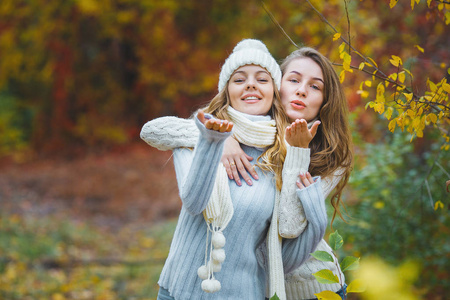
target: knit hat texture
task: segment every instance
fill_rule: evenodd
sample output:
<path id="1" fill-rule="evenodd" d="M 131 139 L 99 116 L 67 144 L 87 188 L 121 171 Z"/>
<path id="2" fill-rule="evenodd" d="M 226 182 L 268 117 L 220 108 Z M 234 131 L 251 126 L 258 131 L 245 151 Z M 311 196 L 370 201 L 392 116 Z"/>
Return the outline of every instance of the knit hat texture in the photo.
<path id="1" fill-rule="evenodd" d="M 218 88 L 219 92 L 223 89 L 231 76 L 235 70 L 242 66 L 250 64 L 258 65 L 266 69 L 271 75 L 279 91 L 280 87 L 282 74 L 279 66 L 268 50 L 264 43 L 255 39 L 244 39 L 237 44 L 233 50 L 232 54 L 227 58 L 220 72 Z"/>

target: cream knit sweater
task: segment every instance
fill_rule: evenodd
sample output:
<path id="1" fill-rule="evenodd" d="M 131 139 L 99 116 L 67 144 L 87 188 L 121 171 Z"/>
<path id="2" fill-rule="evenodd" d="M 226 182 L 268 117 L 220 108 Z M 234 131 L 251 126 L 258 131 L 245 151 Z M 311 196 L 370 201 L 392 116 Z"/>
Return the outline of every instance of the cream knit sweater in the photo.
<path id="1" fill-rule="evenodd" d="M 338 265 L 328 262 L 322 262 L 310 257 L 302 266 L 292 271 L 285 275 L 285 280 L 286 296 L 288 300 L 310 299 L 315 298 L 314 294 L 326 290 L 338 291 L 345 282 L 345 278 Z M 141 138 L 150 145 L 160 150 L 171 150 L 175 148 L 186 147 L 191 148 L 195 146 L 199 136 L 199 132 L 192 119 L 183 119 L 169 116 L 152 120 L 143 126 L 141 133 Z M 304 212 L 298 197 L 284 197 L 281 199 L 295 199 L 292 201 L 281 201 L 279 214 L 280 234 L 288 238 L 293 238 L 299 235 L 303 231 L 307 224 Z M 293 162 L 285 164 L 294 166 L 291 168 L 283 168 L 283 181 L 288 183 L 283 185 L 282 193 L 291 195 L 296 193 L 295 185 L 286 182 L 290 180 L 295 180 L 300 171 L 308 171 L 310 150 L 301 148 L 291 147 L 287 144 L 287 151 L 286 162 L 289 162 L 294 157 L 303 157 L 303 159 Z M 329 269 L 341 279 L 341 284 L 319 284 L 312 274 L 322 269 Z M 342 177 L 339 171 L 332 176 L 322 179 L 321 184 L 325 199 L 335 187 Z M 324 239 L 318 245 L 316 250 L 328 251 L 332 255 L 332 251 Z"/>

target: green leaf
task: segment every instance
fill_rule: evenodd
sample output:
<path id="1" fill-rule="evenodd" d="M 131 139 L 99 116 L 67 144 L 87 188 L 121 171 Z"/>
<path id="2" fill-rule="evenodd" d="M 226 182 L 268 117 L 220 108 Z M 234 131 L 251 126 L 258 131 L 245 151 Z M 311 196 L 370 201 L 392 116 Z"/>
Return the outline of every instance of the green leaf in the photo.
<path id="1" fill-rule="evenodd" d="M 280 300 L 280 299 L 275 292 L 274 296 L 273 296 L 268 300 Z"/>
<path id="2" fill-rule="evenodd" d="M 335 251 L 342 247 L 343 243 L 343 239 L 342 238 L 339 234 L 338 231 L 334 231 L 336 232 L 331 233 L 329 237 L 329 244 L 331 248 Z"/>
<path id="3" fill-rule="evenodd" d="M 342 271 L 353 270 L 357 269 L 359 266 L 359 262 L 360 258 L 357 258 L 352 256 L 348 256 L 344 258 L 340 264 L 341 268 Z"/>
<path id="4" fill-rule="evenodd" d="M 339 280 L 337 276 L 332 271 L 325 269 L 324 269 L 312 274 L 316 279 L 319 283 L 326 284 L 339 283 Z"/>
<path id="5" fill-rule="evenodd" d="M 329 253 L 325 251 L 320 251 L 318 250 L 311 254 L 313 257 L 320 261 L 327 262 L 334 262 L 333 256 Z"/>

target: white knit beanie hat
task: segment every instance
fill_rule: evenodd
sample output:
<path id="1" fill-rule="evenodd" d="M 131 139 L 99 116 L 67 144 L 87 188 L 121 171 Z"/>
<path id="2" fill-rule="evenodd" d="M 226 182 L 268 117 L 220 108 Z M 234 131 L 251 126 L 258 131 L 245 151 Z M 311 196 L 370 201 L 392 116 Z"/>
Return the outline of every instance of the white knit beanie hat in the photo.
<path id="1" fill-rule="evenodd" d="M 258 65 L 266 69 L 271 75 L 279 91 L 280 87 L 282 74 L 279 66 L 275 59 L 271 55 L 264 43 L 255 39 L 244 39 L 237 44 L 233 50 L 232 54 L 227 58 L 221 70 L 219 80 L 218 88 L 219 92 L 223 89 L 231 76 L 235 70 L 242 66 L 250 64 Z"/>

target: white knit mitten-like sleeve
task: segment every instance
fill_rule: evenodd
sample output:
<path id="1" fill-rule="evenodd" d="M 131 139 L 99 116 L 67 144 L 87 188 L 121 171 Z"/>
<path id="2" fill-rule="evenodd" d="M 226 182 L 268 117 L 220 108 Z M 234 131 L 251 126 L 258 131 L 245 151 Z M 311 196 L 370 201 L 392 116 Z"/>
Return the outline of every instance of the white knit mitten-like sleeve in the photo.
<path id="1" fill-rule="evenodd" d="M 196 144 L 199 137 L 199 131 L 193 119 L 184 119 L 170 116 L 168 117 L 161 117 L 147 122 L 141 129 L 140 136 L 145 142 L 151 146 L 163 151 L 170 150 L 177 148 L 186 147 L 193 148 Z"/>
<path id="2" fill-rule="evenodd" d="M 305 173 L 308 169 L 310 161 L 310 148 L 300 148 L 287 145 L 287 153 L 283 168 L 282 175 L 283 183 L 280 197 L 279 220 L 279 234 L 284 238 L 297 238 L 307 225 L 306 218 L 300 201 L 297 196 L 297 187 L 296 182 L 300 173 L 301 172 Z"/>

